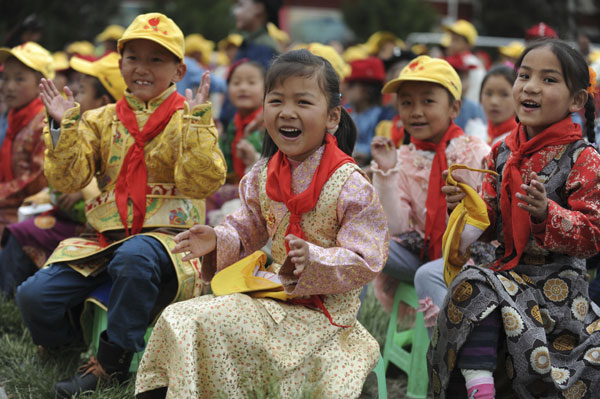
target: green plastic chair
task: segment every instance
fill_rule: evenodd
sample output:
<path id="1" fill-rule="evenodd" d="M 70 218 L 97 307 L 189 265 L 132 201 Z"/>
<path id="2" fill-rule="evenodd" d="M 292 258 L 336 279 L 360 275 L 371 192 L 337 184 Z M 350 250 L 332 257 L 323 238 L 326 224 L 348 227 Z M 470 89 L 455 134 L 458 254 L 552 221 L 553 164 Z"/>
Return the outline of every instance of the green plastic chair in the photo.
<path id="1" fill-rule="evenodd" d="M 383 358 L 380 356 L 379 360 L 376 366 L 373 371 L 377 377 L 378 397 L 380 399 L 387 399 L 387 395 L 386 376 L 385 374 L 386 370 L 384 364 Z"/>
<path id="2" fill-rule="evenodd" d="M 424 324 L 423 312 L 417 312 L 414 328 L 398 332 L 397 319 L 399 305 L 401 301 L 416 309 L 418 305 L 418 299 L 414 286 L 404 282 L 400 281 L 394 297 L 393 306 L 387 332 L 383 355 L 383 366 L 386 371 L 390 361 L 408 375 L 407 398 L 420 399 L 427 399 L 428 385 L 428 375 L 426 355 L 429 344 L 429 336 Z M 410 345 L 410 349 L 406 348 Z"/>

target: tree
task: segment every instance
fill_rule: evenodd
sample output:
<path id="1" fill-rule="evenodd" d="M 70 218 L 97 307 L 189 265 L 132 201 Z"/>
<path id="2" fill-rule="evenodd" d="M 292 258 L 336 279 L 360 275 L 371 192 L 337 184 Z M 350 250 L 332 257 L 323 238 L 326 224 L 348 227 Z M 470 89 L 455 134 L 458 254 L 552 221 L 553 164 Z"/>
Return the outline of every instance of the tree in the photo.
<path id="1" fill-rule="evenodd" d="M 43 24 L 42 37 L 39 44 L 52 51 L 62 50 L 66 43 L 78 40 L 86 40 L 93 41 L 96 35 L 112 22 L 112 17 L 118 14 L 120 4 L 120 0 L 104 0 L 100 2 L 85 0 L 53 1 L 42 0 L 30 0 L 26 1 L 0 1 L 0 40 L 6 45 L 7 36 L 18 27 L 27 16 L 34 13 Z"/>
<path id="2" fill-rule="evenodd" d="M 342 0 L 342 10 L 346 24 L 352 29 L 360 40 L 364 41 L 374 32 L 383 30 L 392 32 L 402 39 L 412 32 L 429 32 L 437 23 L 439 18 L 436 12 L 426 1 L 420 0 Z"/>
<path id="3" fill-rule="evenodd" d="M 234 20 L 231 12 L 232 2 L 228 1 L 202 0 L 173 0 L 169 1 L 159 0 L 154 0 L 152 11 L 155 11 L 164 13 L 174 20 L 186 35 L 193 33 L 200 33 L 206 38 L 215 41 L 222 39 L 234 30 Z"/>

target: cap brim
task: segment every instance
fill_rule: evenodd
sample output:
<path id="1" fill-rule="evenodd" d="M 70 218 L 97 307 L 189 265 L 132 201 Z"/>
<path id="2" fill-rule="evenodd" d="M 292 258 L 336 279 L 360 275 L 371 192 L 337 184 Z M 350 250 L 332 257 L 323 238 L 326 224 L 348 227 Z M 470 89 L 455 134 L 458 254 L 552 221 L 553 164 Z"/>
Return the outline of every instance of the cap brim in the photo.
<path id="1" fill-rule="evenodd" d="M 184 57 L 184 54 L 178 55 L 175 49 L 171 48 L 167 46 L 162 42 L 158 40 L 151 36 L 140 34 L 136 35 L 130 35 L 126 38 L 120 38 L 117 45 L 118 49 L 118 53 L 122 53 L 124 44 L 132 40 L 140 39 L 153 41 L 158 44 L 172 53 L 182 61 Z"/>
<path id="2" fill-rule="evenodd" d="M 96 77 L 96 73 L 93 67 L 93 63 L 89 61 L 83 59 L 76 56 L 74 56 L 70 59 L 69 63 L 72 69 L 84 74 L 89 75 Z"/>
<path id="3" fill-rule="evenodd" d="M 435 83 L 443 87 L 437 80 L 422 77 L 410 78 L 397 78 L 389 82 L 384 86 L 382 90 L 382 94 L 389 94 L 397 92 L 400 85 L 405 82 L 415 81 Z"/>
<path id="4" fill-rule="evenodd" d="M 23 57 L 22 57 L 17 53 L 13 52 L 10 48 L 6 47 L 2 47 L 0 50 L 0 63 L 3 63 L 11 56 L 16 58 L 22 63 L 33 70 L 42 74 L 45 78 L 50 79 L 54 79 L 54 71 L 49 75 L 47 75 L 41 71 L 38 70 L 36 66 L 31 63 L 30 61 Z"/>

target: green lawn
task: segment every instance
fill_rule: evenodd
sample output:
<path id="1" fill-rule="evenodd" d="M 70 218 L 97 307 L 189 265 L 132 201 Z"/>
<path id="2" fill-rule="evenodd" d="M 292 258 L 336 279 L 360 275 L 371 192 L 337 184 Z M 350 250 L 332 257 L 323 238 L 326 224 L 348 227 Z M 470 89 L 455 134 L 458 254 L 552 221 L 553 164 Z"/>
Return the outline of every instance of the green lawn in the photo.
<path id="1" fill-rule="evenodd" d="M 28 330 L 24 327 L 14 301 L 0 298 L 0 387 L 3 387 L 10 399 L 39 399 L 52 398 L 52 387 L 55 381 L 68 377 L 74 373 L 78 366 L 87 360 L 89 353 L 80 353 L 85 348 L 74 348 L 61 352 L 61 356 L 49 357 L 43 357 L 38 354 L 37 348 L 32 342 Z M 359 320 L 383 346 L 384 339 L 389 317 L 381 308 L 370 289 L 360 313 Z M 134 384 L 133 379 L 129 383 L 122 386 L 103 389 L 93 394 L 86 396 L 86 398 L 118 399 L 133 398 Z M 406 383 L 406 377 L 391 365 L 387 378 L 388 394 L 390 398 L 402 397 Z M 374 374 L 371 374 L 365 383 L 362 398 L 377 398 L 376 381 Z"/>

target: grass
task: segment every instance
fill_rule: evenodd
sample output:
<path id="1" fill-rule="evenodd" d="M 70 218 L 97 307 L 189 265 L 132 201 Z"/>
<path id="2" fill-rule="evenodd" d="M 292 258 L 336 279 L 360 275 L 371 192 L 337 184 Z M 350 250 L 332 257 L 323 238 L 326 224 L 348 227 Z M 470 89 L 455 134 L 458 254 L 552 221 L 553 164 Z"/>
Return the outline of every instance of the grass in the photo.
<path id="1" fill-rule="evenodd" d="M 89 353 L 81 353 L 83 348 L 74 348 L 61 352 L 60 356 L 45 358 L 39 355 L 28 331 L 23 324 L 18 310 L 13 300 L 3 299 L 0 295 L 0 387 L 4 388 L 9 399 L 38 399 L 53 398 L 52 387 L 55 382 L 74 374 L 78 366 L 86 361 Z M 368 291 L 359 316 L 359 320 L 383 347 L 389 316 L 383 310 L 374 296 L 371 285 Z M 133 397 L 134 389 L 134 378 L 122 386 L 104 388 L 85 397 L 95 399 L 129 399 Z M 406 387 L 406 376 L 390 365 L 387 377 L 388 397 L 392 398 L 403 397 Z M 375 376 L 372 372 L 365 383 L 361 397 L 365 399 L 377 398 L 377 384 Z M 272 396 L 270 395 L 260 396 L 260 390 L 252 395 L 258 399 Z"/>

